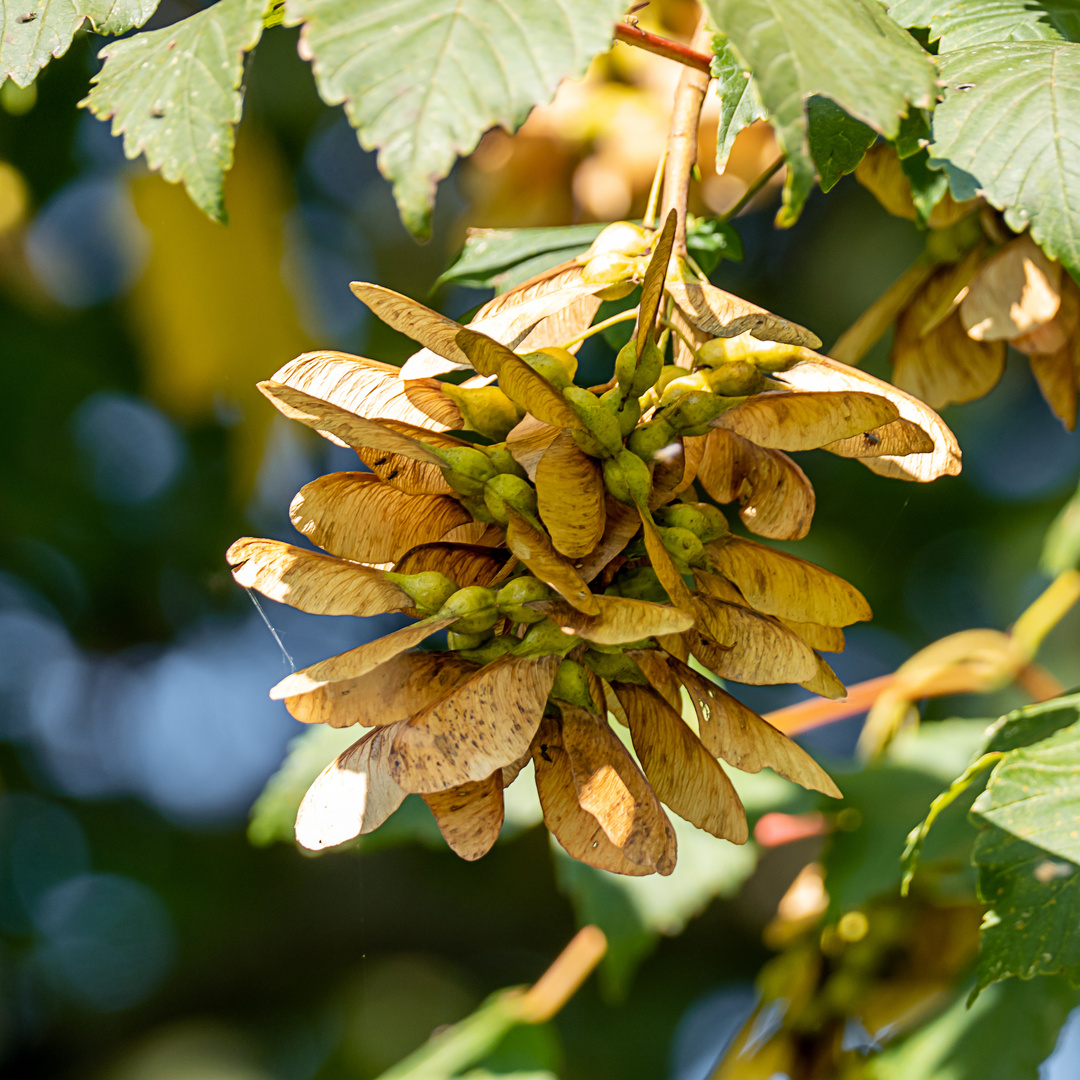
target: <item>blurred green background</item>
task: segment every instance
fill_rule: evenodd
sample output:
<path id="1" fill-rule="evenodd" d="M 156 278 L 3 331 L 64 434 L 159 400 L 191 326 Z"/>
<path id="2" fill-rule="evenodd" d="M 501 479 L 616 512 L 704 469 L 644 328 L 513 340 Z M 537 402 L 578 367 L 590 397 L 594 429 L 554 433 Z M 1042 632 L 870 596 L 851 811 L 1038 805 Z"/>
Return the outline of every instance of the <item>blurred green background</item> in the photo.
<path id="1" fill-rule="evenodd" d="M 594 214 L 599 189 L 568 180 L 590 135 L 545 157 L 547 198 L 527 186 L 494 196 L 484 177 L 503 166 L 461 167 L 439 190 L 434 241 L 418 248 L 400 226 L 388 187 L 340 114 L 320 105 L 291 30 L 268 32 L 251 67 L 225 228 L 204 220 L 179 190 L 126 160 L 105 126 L 78 109 L 101 42 L 86 34 L 25 93 L 0 90 L 0 363 L 5 389 L 0 438 L 0 1063 L 4 1076 L 139 1080 L 316 1080 L 373 1077 L 499 987 L 535 979 L 575 930 L 571 872 L 556 869 L 543 829 L 521 829 L 476 865 L 463 864 L 411 818 L 397 831 L 403 842 L 376 839 L 348 853 L 308 858 L 285 843 L 256 847 L 246 838 L 247 811 L 300 728 L 265 692 L 289 668 L 349 647 L 394 625 L 389 619 L 316 618 L 264 601 L 265 621 L 226 572 L 224 549 L 243 533 L 296 540 L 286 513 L 291 495 L 312 476 L 349 465 L 347 455 L 276 416 L 253 386 L 298 352 L 324 346 L 400 362 L 410 345 L 373 321 L 346 286 L 364 278 L 424 299 L 472 225 L 566 223 Z M 1043 535 L 1080 473 L 1080 443 L 1049 414 L 1022 359 L 1012 356 L 1004 382 L 986 400 L 946 412 L 965 452 L 963 477 L 907 486 L 820 452 L 799 457 L 819 493 L 814 530 L 792 550 L 852 580 L 874 605 L 875 622 L 853 630 L 835 669 L 849 684 L 887 672 L 934 638 L 972 626 L 1006 627 L 1046 584 L 1036 568 Z M 711 838 L 681 853 L 702 882 L 681 916 L 653 920 L 671 930 L 702 908 L 681 934 L 655 942 L 630 912 L 621 954 L 637 975 L 592 980 L 552 1025 L 515 1035 L 492 1066 L 541 1065 L 563 1076 L 699 1079 L 753 1001 L 752 981 L 769 953 L 761 938 L 780 897 L 820 842 L 806 841 L 744 856 Z M 828 196 L 817 195 L 794 230 L 775 232 L 770 202 L 738 219 L 747 259 L 720 265 L 713 280 L 814 329 L 828 345 L 921 251 L 922 237 L 847 178 Z M 1080 683 L 1080 619 L 1074 614 L 1053 633 L 1041 659 L 1067 687 Z M 927 716 L 994 716 L 1024 699 L 1012 689 L 991 699 L 936 701 Z M 805 745 L 843 767 L 858 731 L 858 719 L 815 731 Z M 800 690 L 735 688 L 762 712 L 797 700 Z M 444 288 L 430 302 L 456 316 L 485 299 L 481 292 Z M 757 794 L 760 813 L 779 790 L 766 783 Z M 867 814 L 893 811 L 866 792 Z M 885 374 L 882 345 L 866 366 Z"/>

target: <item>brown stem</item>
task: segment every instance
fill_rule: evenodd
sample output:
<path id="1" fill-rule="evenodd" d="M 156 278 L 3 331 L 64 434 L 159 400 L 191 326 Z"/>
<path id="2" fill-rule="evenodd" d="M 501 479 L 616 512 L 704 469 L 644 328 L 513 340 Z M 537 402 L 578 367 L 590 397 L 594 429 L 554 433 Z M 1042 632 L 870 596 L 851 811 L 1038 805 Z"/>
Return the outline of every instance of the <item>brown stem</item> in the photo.
<path id="1" fill-rule="evenodd" d="M 668 142 L 668 152 L 661 210 L 658 220 L 663 222 L 672 208 L 677 211 L 678 219 L 672 254 L 677 258 L 685 258 L 687 254 L 686 237 L 686 217 L 690 178 L 697 156 L 697 142 L 700 113 L 709 82 L 708 72 L 688 67 L 682 71 L 674 99 Z M 706 27 L 706 17 L 703 13 L 691 43 L 691 48 L 709 47 L 711 33 Z"/>
<path id="2" fill-rule="evenodd" d="M 617 40 L 678 62 L 707 74 L 711 71 L 711 54 L 699 51 L 682 44 L 645 31 L 628 22 L 617 22 L 615 26 L 615 36 Z"/>
<path id="3" fill-rule="evenodd" d="M 559 1011 L 577 990 L 603 957 L 607 948 L 606 937 L 597 926 L 587 925 L 580 930 L 536 983 L 524 993 L 520 1001 L 520 1013 L 525 1023 L 539 1023 L 547 1021 Z"/>

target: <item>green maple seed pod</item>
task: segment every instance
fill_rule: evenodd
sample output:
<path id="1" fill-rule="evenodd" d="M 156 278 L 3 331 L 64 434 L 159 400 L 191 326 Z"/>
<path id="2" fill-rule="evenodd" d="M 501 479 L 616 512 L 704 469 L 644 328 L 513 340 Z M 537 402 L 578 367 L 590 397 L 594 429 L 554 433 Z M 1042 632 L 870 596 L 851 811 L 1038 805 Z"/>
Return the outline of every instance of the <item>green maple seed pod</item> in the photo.
<path id="1" fill-rule="evenodd" d="M 706 528 L 704 532 L 697 534 L 703 543 L 709 543 L 729 533 L 730 529 L 726 518 L 720 509 L 710 504 L 698 502 L 695 506 L 706 520 Z"/>
<path id="2" fill-rule="evenodd" d="M 641 398 L 641 404 L 642 412 L 658 406 L 662 395 L 667 386 L 675 379 L 683 377 L 688 374 L 686 369 L 673 364 L 668 364 L 663 366 L 654 386 L 644 392 Z"/>
<path id="3" fill-rule="evenodd" d="M 650 334 L 646 342 L 641 355 L 638 359 L 637 366 L 629 386 L 629 393 L 635 397 L 639 397 L 652 387 L 657 382 L 664 367 L 663 354 Z"/>
<path id="4" fill-rule="evenodd" d="M 599 709 L 594 701 L 590 690 L 588 673 L 584 667 L 575 661 L 564 659 L 557 670 L 555 678 L 549 697 L 582 707 L 594 713 L 599 713 Z"/>
<path id="5" fill-rule="evenodd" d="M 668 382 L 660 396 L 660 407 L 665 408 L 673 404 L 685 394 L 695 391 L 710 391 L 709 376 L 710 372 L 704 371 L 697 371 L 692 373 L 686 373 Z"/>
<path id="6" fill-rule="evenodd" d="M 496 602 L 500 611 L 513 622 L 531 624 L 541 622 L 546 617 L 541 613 L 525 605 L 531 602 L 547 600 L 550 596 L 550 589 L 544 583 L 533 577 L 527 575 L 514 579 L 503 586 L 496 595 Z"/>
<path id="7" fill-rule="evenodd" d="M 637 367 L 636 340 L 632 337 L 617 353 L 614 369 L 615 377 L 618 385 L 626 394 L 630 393 L 629 387 L 633 381 Z"/>
<path id="8" fill-rule="evenodd" d="M 508 506 L 527 518 L 535 518 L 537 513 L 537 495 L 529 481 L 518 476 L 504 473 L 492 477 L 486 484 L 484 490 L 484 504 L 497 523 L 506 525 L 509 519 Z"/>
<path id="9" fill-rule="evenodd" d="M 477 647 L 469 649 L 458 648 L 459 655 L 468 660 L 481 664 L 488 664 L 508 653 L 518 641 L 515 636 L 504 634 L 489 639 Z"/>
<path id="10" fill-rule="evenodd" d="M 540 622 L 533 624 L 523 638 L 512 647 L 511 652 L 517 657 L 537 657 L 551 655 L 564 655 L 582 641 L 574 634 L 565 634 L 551 619 L 545 618 Z"/>
<path id="11" fill-rule="evenodd" d="M 660 527 L 658 530 L 665 547 L 678 567 L 697 565 L 703 565 L 705 557 L 704 548 L 700 538 L 688 529 L 679 527 Z"/>
<path id="12" fill-rule="evenodd" d="M 677 439 L 677 431 L 664 415 L 659 415 L 637 427 L 627 440 L 627 448 L 644 461 L 652 460 L 663 448 L 672 444 Z"/>
<path id="13" fill-rule="evenodd" d="M 742 360 L 727 363 L 711 371 L 708 377 L 709 386 L 715 393 L 730 397 L 746 396 L 757 392 L 765 386 L 764 376 L 753 363 Z"/>
<path id="14" fill-rule="evenodd" d="M 651 474 L 648 467 L 641 458 L 629 450 L 624 449 L 614 457 L 606 459 L 603 464 L 603 475 L 606 488 L 613 498 L 628 505 L 646 505 L 651 488 Z"/>
<path id="15" fill-rule="evenodd" d="M 698 352 L 698 363 L 710 367 L 719 367 L 724 364 L 741 361 L 753 364 L 759 371 L 773 373 L 785 371 L 800 358 L 800 350 L 797 346 L 775 342 L 764 342 L 745 334 L 732 338 L 714 338 L 702 345 Z"/>
<path id="16" fill-rule="evenodd" d="M 593 256 L 585 263 L 582 273 L 582 279 L 586 284 L 601 285 L 617 285 L 622 284 L 633 278 L 638 268 L 637 258 L 612 251 L 606 251 Z"/>
<path id="17" fill-rule="evenodd" d="M 624 400 L 622 393 L 618 388 L 613 388 L 600 396 L 599 400 L 618 420 L 621 433 L 624 439 L 630 435 L 640 420 L 641 408 L 639 400 L 633 396 Z"/>
<path id="18" fill-rule="evenodd" d="M 528 479 L 526 470 L 518 463 L 504 443 L 497 443 L 484 448 L 484 449 L 493 467 L 497 473 L 517 476 L 523 479 Z"/>
<path id="19" fill-rule="evenodd" d="M 616 454 L 623 449 L 623 439 L 619 421 L 600 401 L 598 397 L 582 387 L 568 386 L 563 391 L 564 396 L 587 427 L 587 432 L 574 432 L 575 441 L 584 452 L 596 457 Z"/>
<path id="20" fill-rule="evenodd" d="M 493 590 L 478 586 L 469 586 L 454 593 L 437 612 L 440 618 L 456 617 L 457 621 L 449 627 L 455 634 L 464 635 L 485 634 L 493 628 L 499 616 L 496 606 L 496 594 Z"/>
<path id="21" fill-rule="evenodd" d="M 658 525 L 687 529 L 700 539 L 708 529 L 708 522 L 704 514 L 694 505 L 683 503 L 678 503 L 659 508 L 654 513 L 654 517 Z"/>
<path id="22" fill-rule="evenodd" d="M 686 434 L 703 434 L 703 431 L 693 430 L 701 428 L 730 408 L 730 400 L 707 390 L 695 390 L 683 394 L 674 404 L 663 410 L 663 415 L 676 431 Z"/>
<path id="23" fill-rule="evenodd" d="M 521 359 L 535 371 L 560 390 L 572 385 L 577 369 L 577 358 L 566 349 L 555 347 L 546 347 L 521 356 Z"/>
<path id="24" fill-rule="evenodd" d="M 458 586 L 453 580 L 437 571 L 428 571 L 415 574 L 405 575 L 389 572 L 384 573 L 385 577 L 397 585 L 415 602 L 417 610 L 423 615 L 428 616 L 438 612 L 453 594 L 458 591 Z"/>
<path id="25" fill-rule="evenodd" d="M 598 255 L 612 253 L 632 258 L 643 254 L 648 251 L 652 240 L 652 234 L 641 226 L 628 222 L 614 222 L 602 230 L 585 254 L 579 257 L 578 262 L 586 264 Z"/>
<path id="26" fill-rule="evenodd" d="M 472 652 L 481 648 L 491 639 L 491 631 L 471 634 L 448 631 L 447 638 L 448 647 L 450 651 Z"/>
<path id="27" fill-rule="evenodd" d="M 443 384 L 443 391 L 457 406 L 468 429 L 495 440 L 504 440 L 509 431 L 524 417 L 524 410 L 518 406 L 497 386 L 463 388 L 450 384 Z"/>
<path id="28" fill-rule="evenodd" d="M 476 521 L 492 524 L 496 524 L 496 520 L 487 507 L 483 497 L 460 495 L 456 496 L 462 505 Z M 481 493 L 485 489 L 481 488 Z"/>
<path id="29" fill-rule="evenodd" d="M 614 580 L 620 596 L 630 599 L 635 599 L 658 603 L 668 603 L 668 598 L 652 566 L 643 566 L 620 571 Z"/>
<path id="30" fill-rule="evenodd" d="M 591 648 L 585 652 L 582 658 L 583 663 L 600 677 L 611 682 L 627 682 L 648 685 L 648 681 L 637 665 L 625 655 L 621 648 L 617 652 L 607 653 Z"/>
<path id="31" fill-rule="evenodd" d="M 454 447 L 440 450 L 439 455 L 445 463 L 444 475 L 449 485 L 458 493 L 468 496 L 482 496 L 485 482 L 495 475 L 495 470 L 486 454 L 482 451 L 473 447 Z"/>

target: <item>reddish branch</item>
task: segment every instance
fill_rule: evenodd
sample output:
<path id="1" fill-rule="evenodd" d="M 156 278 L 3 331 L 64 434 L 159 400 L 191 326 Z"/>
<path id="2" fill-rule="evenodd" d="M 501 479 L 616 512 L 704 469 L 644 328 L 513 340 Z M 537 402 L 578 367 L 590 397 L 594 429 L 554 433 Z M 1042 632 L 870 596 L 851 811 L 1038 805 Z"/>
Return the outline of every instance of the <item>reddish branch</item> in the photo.
<path id="1" fill-rule="evenodd" d="M 617 22 L 615 26 L 615 36 L 620 41 L 678 62 L 707 74 L 710 72 L 711 56 L 690 47 L 645 31 L 636 26 L 626 22 Z"/>

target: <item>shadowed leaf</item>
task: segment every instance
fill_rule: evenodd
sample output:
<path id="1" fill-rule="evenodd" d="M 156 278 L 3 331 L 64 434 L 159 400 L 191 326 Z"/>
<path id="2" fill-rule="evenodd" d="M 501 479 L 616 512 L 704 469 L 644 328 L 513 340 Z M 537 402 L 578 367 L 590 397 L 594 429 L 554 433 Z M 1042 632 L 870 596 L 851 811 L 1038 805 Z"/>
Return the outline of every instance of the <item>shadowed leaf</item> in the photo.
<path id="1" fill-rule="evenodd" d="M 424 794 L 423 798 L 429 807 L 448 846 L 463 859 L 473 861 L 481 857 L 489 851 L 497 839 L 502 825 L 504 809 L 502 774 L 496 772 L 484 780 L 471 782 L 439 792 Z"/>
<path id="2" fill-rule="evenodd" d="M 747 332 L 757 339 L 814 348 L 820 347 L 822 341 L 811 331 L 706 282 L 668 282 L 665 290 L 693 326 L 712 336 L 728 338 Z"/>
<path id="3" fill-rule="evenodd" d="M 826 652 L 843 652 L 846 644 L 845 637 L 843 630 L 837 627 L 827 626 L 812 622 L 800 622 L 780 617 L 780 621 L 804 640 L 815 650 Z"/>
<path id="4" fill-rule="evenodd" d="M 585 640 L 601 645 L 616 645 L 635 641 L 661 634 L 678 633 L 690 628 L 693 621 L 691 615 L 676 608 L 640 600 L 595 594 L 593 598 L 598 608 L 598 615 L 591 617 L 561 601 L 547 601 L 528 605 L 548 615 L 558 626 L 569 629 Z"/>
<path id="5" fill-rule="evenodd" d="M 698 628 L 714 643 L 725 648 L 716 650 L 709 641 L 701 641 L 701 633 L 691 638 L 691 650 L 708 668 L 721 677 L 755 685 L 769 685 L 787 682 L 800 682 L 813 677 L 817 669 L 815 654 L 805 642 L 774 618 L 738 605 L 707 597 L 694 597 Z"/>
<path id="6" fill-rule="evenodd" d="M 409 550 L 394 567 L 396 573 L 410 574 L 432 571 L 440 572 L 451 578 L 461 589 L 475 585 L 487 586 L 496 577 L 508 558 L 507 551 L 476 545 L 441 542 L 420 545 Z"/>
<path id="7" fill-rule="evenodd" d="M 640 358 L 654 330 L 657 314 L 662 297 L 678 219 L 677 211 L 671 209 L 661 231 L 654 239 L 653 248 L 642 283 L 635 337 L 636 354 Z"/>
<path id="8" fill-rule="evenodd" d="M 553 546 L 557 551 L 571 559 L 584 557 L 594 549 L 604 532 L 606 492 L 599 463 L 579 449 L 569 431 L 561 431 L 541 457 L 535 468 L 535 481 L 539 515 L 550 535 Z"/>
<path id="9" fill-rule="evenodd" d="M 600 611 L 597 600 L 568 559 L 555 551 L 548 536 L 535 528 L 511 509 L 506 530 L 506 543 L 511 552 L 527 566 L 532 574 L 555 590 L 572 606 L 587 615 L 596 616 Z"/>
<path id="10" fill-rule="evenodd" d="M 640 527 L 640 520 L 635 508 L 607 497 L 605 501 L 605 529 L 595 549 L 581 562 L 578 571 L 584 581 L 590 582 L 618 555 L 625 549 Z"/>

